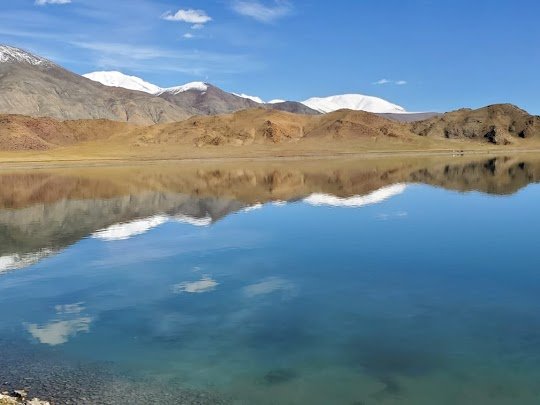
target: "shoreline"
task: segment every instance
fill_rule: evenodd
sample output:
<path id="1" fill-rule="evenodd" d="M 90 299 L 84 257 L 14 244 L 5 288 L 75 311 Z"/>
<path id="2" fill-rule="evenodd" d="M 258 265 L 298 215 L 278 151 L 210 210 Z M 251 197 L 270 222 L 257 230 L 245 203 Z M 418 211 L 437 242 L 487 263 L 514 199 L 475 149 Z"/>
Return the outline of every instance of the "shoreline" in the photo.
<path id="1" fill-rule="evenodd" d="M 435 157 L 439 156 L 450 157 L 477 156 L 497 156 L 540 153 L 540 149 L 502 149 L 498 148 L 485 150 L 477 149 L 466 150 L 446 149 L 420 150 L 379 150 L 356 152 L 346 152 L 326 154 L 300 154 L 268 156 L 261 155 L 255 156 L 221 156 L 179 157 L 147 157 L 87 158 L 76 159 L 62 158 L 55 159 L 51 158 L 43 159 L 28 158 L 12 159 L 5 159 L 0 156 L 0 171 L 7 169 L 28 168 L 67 167 L 93 167 L 126 166 L 135 164 L 186 163 L 200 162 L 204 163 L 221 162 L 225 163 L 241 161 L 248 162 L 300 161 L 307 160 L 311 161 L 358 158 L 373 159 L 391 157 Z"/>

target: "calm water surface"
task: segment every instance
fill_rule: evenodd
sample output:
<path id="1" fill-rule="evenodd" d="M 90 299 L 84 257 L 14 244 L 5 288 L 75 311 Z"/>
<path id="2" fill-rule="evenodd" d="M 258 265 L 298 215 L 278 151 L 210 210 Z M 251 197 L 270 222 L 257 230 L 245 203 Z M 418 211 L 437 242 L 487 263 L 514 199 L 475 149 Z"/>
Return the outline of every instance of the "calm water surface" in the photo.
<path id="1" fill-rule="evenodd" d="M 422 162 L 349 163 L 347 167 L 242 168 L 181 170 L 152 168 L 92 170 L 20 171 L 0 173 L 3 188 L 0 213 L 0 346 L 8 360 L 0 361 L 0 383 L 23 384 L 54 399 L 57 380 L 44 369 L 31 382 L 22 380 L 43 358 L 49 364 L 103 367 L 133 384 L 208 393 L 199 403 L 217 401 L 250 404 L 540 404 L 540 262 L 539 243 L 540 161 L 529 157 Z"/>

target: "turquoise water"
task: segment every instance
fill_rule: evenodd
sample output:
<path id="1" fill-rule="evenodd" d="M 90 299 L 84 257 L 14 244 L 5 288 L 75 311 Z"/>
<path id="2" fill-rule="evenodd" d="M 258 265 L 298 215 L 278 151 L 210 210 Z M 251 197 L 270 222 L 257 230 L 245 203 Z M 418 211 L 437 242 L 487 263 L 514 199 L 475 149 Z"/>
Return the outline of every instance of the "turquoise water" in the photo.
<path id="1" fill-rule="evenodd" d="M 352 199 L 323 196 L 240 206 L 215 222 L 202 215 L 191 217 L 159 213 L 95 230 L 61 247 L 41 248 L 39 259 L 25 252 L 16 257 L 3 255 L 4 271 L 0 276 L 1 338 L 47 352 L 55 358 L 86 363 L 113 362 L 118 372 L 189 388 L 212 392 L 238 404 L 540 404 L 540 256 L 538 248 L 540 185 L 531 184 L 510 195 L 492 195 L 477 191 L 463 193 L 427 185 L 398 183 Z"/>

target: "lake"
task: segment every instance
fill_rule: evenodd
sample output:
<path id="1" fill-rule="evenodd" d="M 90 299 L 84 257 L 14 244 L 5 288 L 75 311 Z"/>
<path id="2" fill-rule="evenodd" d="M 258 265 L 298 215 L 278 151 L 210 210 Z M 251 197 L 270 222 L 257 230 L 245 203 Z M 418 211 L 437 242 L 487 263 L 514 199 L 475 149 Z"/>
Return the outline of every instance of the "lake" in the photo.
<path id="1" fill-rule="evenodd" d="M 196 162 L 84 167 L 5 168 L 0 175 L 0 391 L 27 387 L 31 394 L 57 403 L 340 404 L 540 404 L 540 257 L 539 248 L 540 156 L 526 154 L 514 156 L 474 156 L 286 161 Z"/>

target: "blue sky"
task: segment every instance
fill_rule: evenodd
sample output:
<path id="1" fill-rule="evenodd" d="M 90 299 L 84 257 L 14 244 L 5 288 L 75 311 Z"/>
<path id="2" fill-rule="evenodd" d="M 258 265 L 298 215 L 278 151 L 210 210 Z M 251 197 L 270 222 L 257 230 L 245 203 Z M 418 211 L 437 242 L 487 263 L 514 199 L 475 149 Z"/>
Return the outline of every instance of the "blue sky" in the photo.
<path id="1" fill-rule="evenodd" d="M 47 57 L 80 74 L 96 70 L 116 70 L 136 75 L 161 86 L 170 86 L 197 80 L 210 81 L 226 90 L 256 95 L 267 100 L 277 98 L 300 100 L 310 97 L 346 93 L 360 93 L 382 97 L 401 105 L 411 111 L 443 111 L 464 107 L 476 107 L 499 102 L 513 103 L 540 115 L 540 23 L 540 2 L 534 0 L 448 1 L 422 0 L 335 0 L 331 2 L 310 0 L 216 0 L 212 1 L 122 0 L 0 0 L 0 42 L 22 47 Z"/>

